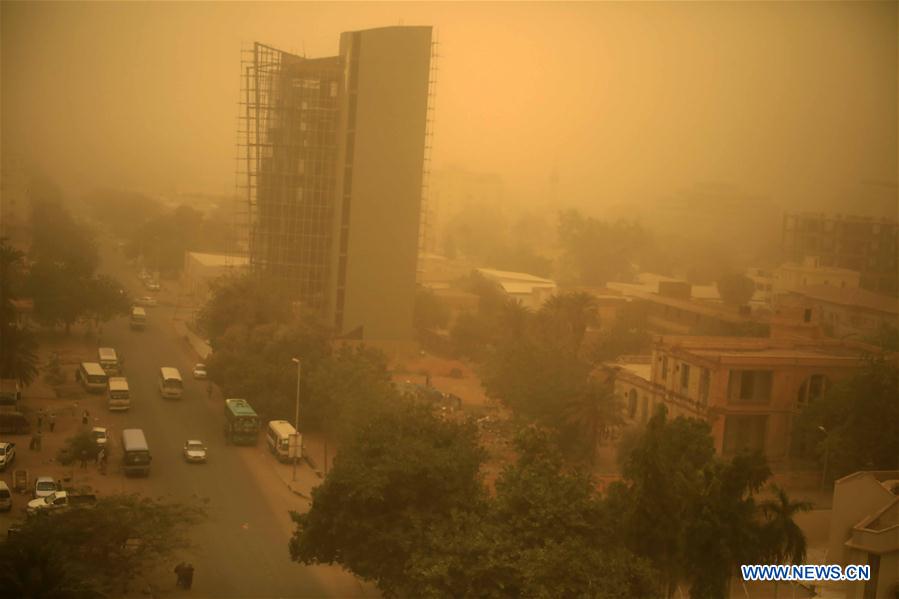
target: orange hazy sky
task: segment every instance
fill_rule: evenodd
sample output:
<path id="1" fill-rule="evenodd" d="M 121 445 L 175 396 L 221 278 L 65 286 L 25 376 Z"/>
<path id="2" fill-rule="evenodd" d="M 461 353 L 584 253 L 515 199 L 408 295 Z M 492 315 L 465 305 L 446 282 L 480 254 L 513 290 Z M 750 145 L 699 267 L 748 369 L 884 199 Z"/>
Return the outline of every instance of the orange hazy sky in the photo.
<path id="1" fill-rule="evenodd" d="M 440 42 L 433 160 L 436 167 L 451 164 L 502 175 L 511 196 L 529 202 L 542 200 L 551 170 L 558 170 L 563 201 L 584 206 L 664 198 L 697 184 L 715 182 L 786 205 L 889 205 L 896 200 L 899 54 L 896 3 L 734 2 L 590 3 L 2 3 L 2 149 L 34 160 L 72 192 L 108 185 L 153 191 L 234 192 L 240 49 L 256 40 L 310 56 L 335 55 L 341 31 L 399 24 L 436 26 Z"/>

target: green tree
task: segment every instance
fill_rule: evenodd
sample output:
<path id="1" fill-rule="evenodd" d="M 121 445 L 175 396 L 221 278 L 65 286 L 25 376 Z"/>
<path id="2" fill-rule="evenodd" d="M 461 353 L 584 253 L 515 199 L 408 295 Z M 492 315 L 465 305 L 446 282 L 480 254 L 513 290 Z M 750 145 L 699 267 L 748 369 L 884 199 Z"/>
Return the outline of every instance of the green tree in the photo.
<path id="1" fill-rule="evenodd" d="M 217 342 L 231 327 L 243 325 L 249 328 L 259 325 L 274 323 L 283 323 L 290 320 L 290 305 L 270 282 L 248 273 L 243 275 L 222 277 L 210 284 L 210 298 L 200 311 L 198 323 L 212 341 L 213 347 L 217 350 Z"/>
<path id="2" fill-rule="evenodd" d="M 84 204 L 88 206 L 94 218 L 106 224 L 118 237 L 131 238 L 143 224 L 154 218 L 161 216 L 164 212 L 163 206 L 155 200 L 141 193 L 111 189 L 98 189 L 85 195 L 83 199 Z"/>
<path id="3" fill-rule="evenodd" d="M 580 351 L 587 328 L 600 325 L 596 298 L 591 294 L 584 292 L 571 292 L 552 296 L 544 302 L 537 314 L 538 320 L 542 326 L 545 341 L 554 345 L 560 345 L 572 352 L 576 353 Z"/>
<path id="4" fill-rule="evenodd" d="M 600 438 L 609 432 L 613 427 L 621 425 L 624 421 L 621 400 L 614 392 L 610 385 L 604 384 L 594 381 L 588 381 L 580 392 L 565 406 L 563 414 L 565 424 L 572 428 L 583 439 L 588 450 L 588 458 L 591 465 L 595 463 L 596 451 Z"/>
<path id="5" fill-rule="evenodd" d="M 32 331 L 16 323 L 17 316 L 13 303 L 17 296 L 16 289 L 18 285 L 24 254 L 8 244 L 4 237 L 0 241 L 0 340 L 0 378 L 9 378 L 14 379 L 24 386 L 30 384 L 38 373 L 37 341 Z"/>
<path id="6" fill-rule="evenodd" d="M 21 589 L 13 596 L 32 597 L 98 597 L 97 588 L 118 596 L 132 584 L 151 573 L 152 569 L 174 553 L 190 548 L 188 535 L 191 527 L 201 521 L 205 513 L 200 506 L 171 503 L 135 495 L 115 495 L 97 499 L 96 507 L 71 510 L 55 514 L 30 518 L 24 522 L 19 533 L 0 546 L 0 582 L 3 589 Z"/>
<path id="7" fill-rule="evenodd" d="M 441 329 L 445 328 L 449 321 L 450 315 L 449 307 L 431 290 L 420 286 L 416 291 L 413 319 L 415 328 L 419 330 L 427 330 L 437 328 Z"/>
<path id="8" fill-rule="evenodd" d="M 753 280 L 746 276 L 740 273 L 730 273 L 719 278 L 716 284 L 721 299 L 727 304 L 742 306 L 746 305 L 751 299 L 755 291 L 755 284 Z"/>
<path id="9" fill-rule="evenodd" d="M 840 477 L 862 469 L 887 470 L 899 468 L 899 401 L 899 368 L 884 357 L 871 357 L 864 366 L 850 379 L 837 383 L 803 409 L 797 421 L 796 435 L 804 440 L 807 447 L 813 447 L 812 454 L 822 462 L 827 452 L 829 465 L 827 475 L 831 477 Z M 828 432 L 822 435 L 819 426 Z"/>
<path id="10" fill-rule="evenodd" d="M 583 285 L 602 285 L 611 280 L 631 280 L 634 269 L 633 264 L 639 254 L 639 249 L 647 243 L 648 235 L 637 223 L 618 222 L 611 224 L 584 216 L 574 209 L 559 213 L 558 237 L 562 252 L 562 259 L 574 276 L 574 282 Z"/>
<path id="11" fill-rule="evenodd" d="M 324 483 L 313 490 L 313 504 L 307 514 L 291 513 L 297 527 L 290 543 L 291 558 L 305 564 L 338 563 L 363 579 L 374 581 L 385 595 L 391 596 L 404 587 L 405 571 L 416 542 L 430 527 L 446 520 L 454 511 L 464 511 L 483 500 L 484 490 L 480 482 L 479 470 L 486 453 L 477 445 L 477 431 L 474 426 L 439 420 L 426 405 L 410 403 L 382 413 L 371 419 L 342 449 Z"/>
<path id="12" fill-rule="evenodd" d="M 647 353 L 651 345 L 651 336 L 647 329 L 647 308 L 643 303 L 631 302 L 620 308 L 614 321 L 608 329 L 601 332 L 598 338 L 588 352 L 588 358 L 595 363 L 615 360 L 621 355 Z"/>

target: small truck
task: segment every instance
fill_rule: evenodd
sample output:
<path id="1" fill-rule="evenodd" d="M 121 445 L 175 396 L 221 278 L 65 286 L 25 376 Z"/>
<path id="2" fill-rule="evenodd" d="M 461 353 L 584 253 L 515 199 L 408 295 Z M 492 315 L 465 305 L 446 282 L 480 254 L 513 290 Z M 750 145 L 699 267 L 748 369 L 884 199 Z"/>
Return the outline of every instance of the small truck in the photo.
<path id="1" fill-rule="evenodd" d="M 89 507 L 96 503 L 96 495 L 92 494 L 82 494 L 65 491 L 57 491 L 49 495 L 30 501 L 27 505 L 27 514 L 32 515 L 39 513 L 51 513 L 68 509 L 74 507 Z"/>

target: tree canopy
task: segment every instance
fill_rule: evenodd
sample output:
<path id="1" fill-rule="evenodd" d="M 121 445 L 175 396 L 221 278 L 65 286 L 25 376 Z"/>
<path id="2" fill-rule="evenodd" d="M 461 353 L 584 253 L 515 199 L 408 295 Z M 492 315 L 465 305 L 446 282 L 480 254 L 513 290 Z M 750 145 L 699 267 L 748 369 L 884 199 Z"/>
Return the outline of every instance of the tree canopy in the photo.
<path id="1" fill-rule="evenodd" d="M 727 304 L 742 306 L 746 305 L 751 299 L 755 291 L 755 284 L 753 280 L 746 276 L 740 273 L 732 273 L 722 276 L 716 283 L 718 291 L 722 300 Z"/>
<path id="2" fill-rule="evenodd" d="M 206 513 L 198 506 L 166 502 L 134 495 L 115 495 L 97 499 L 97 504 L 90 508 L 77 508 L 52 514 L 40 514 L 25 521 L 19 532 L 0 545 L 0 588 L 19 597 L 69 597 L 75 599 L 100 597 L 107 593 L 116 596 L 150 571 L 153 566 L 174 553 L 189 548 L 188 532 Z"/>
<path id="3" fill-rule="evenodd" d="M 16 322 L 17 317 L 13 301 L 17 296 L 17 290 L 21 280 L 24 254 L 8 244 L 3 237 L 0 241 L 0 340 L 0 378 L 9 378 L 17 380 L 21 385 L 26 385 L 33 381 L 38 371 L 37 341 L 32 331 Z"/>
<path id="4" fill-rule="evenodd" d="M 836 478 L 861 470 L 887 470 L 899 468 L 899 367 L 888 359 L 872 357 L 856 375 L 831 387 L 821 396 L 806 406 L 800 414 L 796 426 L 797 434 L 811 450 L 812 455 L 822 462 L 828 454 L 828 476 Z"/>

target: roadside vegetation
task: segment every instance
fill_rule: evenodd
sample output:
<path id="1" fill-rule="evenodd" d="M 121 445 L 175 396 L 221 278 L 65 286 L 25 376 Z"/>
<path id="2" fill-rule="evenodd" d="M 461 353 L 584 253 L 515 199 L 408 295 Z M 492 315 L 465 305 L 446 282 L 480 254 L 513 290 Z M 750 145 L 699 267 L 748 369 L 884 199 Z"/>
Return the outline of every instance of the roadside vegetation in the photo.
<path id="1" fill-rule="evenodd" d="M 134 495 L 114 495 L 98 499 L 96 505 L 88 508 L 76 508 L 51 514 L 40 514 L 27 518 L 5 543 L 0 543 L 0 587 L 4 596 L 38 598 L 88 599 L 121 596 L 128 591 L 146 587 L 152 580 L 153 571 L 175 554 L 190 548 L 189 536 L 191 529 L 205 518 L 205 509 L 200 506 L 166 502 Z"/>

